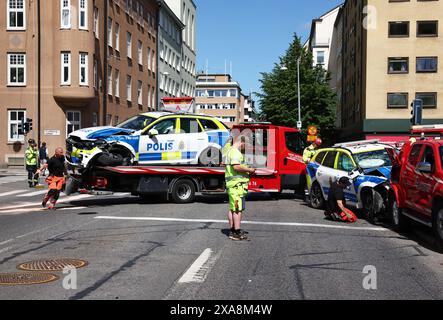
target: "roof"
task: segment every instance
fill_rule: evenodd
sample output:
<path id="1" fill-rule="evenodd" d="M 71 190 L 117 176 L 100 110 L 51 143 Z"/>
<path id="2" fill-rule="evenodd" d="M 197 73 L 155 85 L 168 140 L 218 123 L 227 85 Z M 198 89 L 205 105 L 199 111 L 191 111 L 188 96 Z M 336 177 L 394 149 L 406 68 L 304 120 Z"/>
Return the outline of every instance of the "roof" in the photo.
<path id="1" fill-rule="evenodd" d="M 215 119 L 217 118 L 209 115 L 202 114 L 184 113 L 163 112 L 146 112 L 148 113 L 144 113 L 140 114 L 142 115 L 150 117 L 157 119 L 168 116 L 191 116 L 200 117 L 211 118 Z"/>

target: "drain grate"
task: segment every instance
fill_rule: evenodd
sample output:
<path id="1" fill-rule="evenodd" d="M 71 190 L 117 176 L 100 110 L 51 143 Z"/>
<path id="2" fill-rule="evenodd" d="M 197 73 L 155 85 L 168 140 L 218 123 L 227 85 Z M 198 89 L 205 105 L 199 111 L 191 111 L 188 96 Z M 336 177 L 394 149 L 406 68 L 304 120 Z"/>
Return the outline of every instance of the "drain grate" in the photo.
<path id="1" fill-rule="evenodd" d="M 6 285 L 10 286 L 17 285 L 28 285 L 41 284 L 51 282 L 59 279 L 59 277 L 53 274 L 45 273 L 2 273 L 0 276 L 0 285 Z"/>
<path id="2" fill-rule="evenodd" d="M 21 270 L 30 271 L 62 271 L 66 267 L 73 267 L 77 269 L 85 266 L 89 263 L 87 261 L 76 259 L 60 258 L 62 259 L 55 259 L 41 260 L 26 262 L 18 265 L 17 268 Z"/>

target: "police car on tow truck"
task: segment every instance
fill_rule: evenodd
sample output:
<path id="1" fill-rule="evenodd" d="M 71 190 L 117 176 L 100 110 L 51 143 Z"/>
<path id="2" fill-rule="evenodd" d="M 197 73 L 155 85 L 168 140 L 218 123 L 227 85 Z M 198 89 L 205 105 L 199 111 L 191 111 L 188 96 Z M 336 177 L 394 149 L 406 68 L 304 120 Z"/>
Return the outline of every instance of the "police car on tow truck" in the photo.
<path id="1" fill-rule="evenodd" d="M 103 166 L 138 165 L 187 165 L 185 164 L 212 166 L 220 165 L 221 159 L 221 150 L 229 138 L 229 129 L 216 118 L 204 115 L 184 114 L 178 114 L 167 112 L 151 112 L 137 115 L 114 127 L 98 127 L 81 129 L 70 134 L 67 139 L 67 160 L 71 165 L 80 169 L 85 169 L 94 165 Z"/>
<path id="2" fill-rule="evenodd" d="M 328 198 L 329 189 L 331 184 L 344 176 L 350 177 L 353 182 L 345 191 L 345 196 L 347 205 L 364 210 L 366 218 L 370 221 L 373 221 L 377 215 L 385 213 L 388 206 L 388 194 L 390 186 L 389 182 L 392 165 L 387 149 L 395 149 L 391 146 L 386 144 L 382 144 L 377 140 L 368 140 L 337 144 L 331 148 L 321 149 L 315 154 L 312 160 L 307 166 L 307 183 L 310 196 L 310 202 L 311 206 L 318 209 L 323 207 Z"/>

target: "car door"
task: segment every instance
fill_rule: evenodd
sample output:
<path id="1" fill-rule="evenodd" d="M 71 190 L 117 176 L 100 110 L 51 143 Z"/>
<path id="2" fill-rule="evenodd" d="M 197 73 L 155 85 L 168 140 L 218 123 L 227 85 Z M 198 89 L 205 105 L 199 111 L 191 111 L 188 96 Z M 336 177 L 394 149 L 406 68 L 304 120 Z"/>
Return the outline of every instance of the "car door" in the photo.
<path id="1" fill-rule="evenodd" d="M 434 174 L 436 169 L 436 158 L 435 151 L 432 145 L 425 145 L 424 150 L 417 165 L 421 163 L 427 163 L 431 164 L 432 173 L 421 172 L 417 167 L 416 174 L 416 186 L 418 193 L 417 205 L 418 213 L 425 216 L 429 220 L 432 216 L 432 196 L 433 188 L 437 183 L 437 181 Z"/>
<path id="2" fill-rule="evenodd" d="M 139 155 L 139 164 L 173 164 L 182 162 L 182 155 L 179 148 L 177 128 L 178 124 L 177 123 L 178 119 L 174 117 L 161 120 L 158 121 L 151 126 L 144 132 L 140 138 Z M 154 129 L 157 130 L 158 134 L 150 137 L 149 132 Z"/>
<path id="3" fill-rule="evenodd" d="M 280 174 L 282 179 L 281 184 L 283 189 L 295 189 L 300 183 L 300 178 L 301 174 L 305 175 L 305 164 L 302 157 L 304 146 L 300 133 L 295 131 L 286 131 L 282 129 L 281 130 L 280 138 L 281 136 L 284 140 L 284 144 L 280 144 L 281 148 L 280 152 L 279 161 Z"/>
<path id="4" fill-rule="evenodd" d="M 349 177 L 349 173 L 353 171 L 357 167 L 354 161 L 350 155 L 344 152 L 339 152 L 336 169 L 337 169 L 336 180 L 338 180 L 344 176 Z M 358 202 L 357 194 L 357 190 L 355 188 L 354 184 L 349 185 L 344 191 L 346 202 L 352 206 L 356 207 Z"/>
<path id="5" fill-rule="evenodd" d="M 180 128 L 178 138 L 179 150 L 182 154 L 182 160 L 187 160 L 193 163 L 199 163 L 197 158 L 200 153 L 208 147 L 208 140 L 207 136 L 203 131 L 201 126 L 197 119 L 192 117 L 182 117 L 179 119 L 180 123 Z"/>
<path id="6" fill-rule="evenodd" d="M 400 173 L 403 186 L 405 203 L 407 207 L 415 211 L 419 211 L 419 207 L 417 205 L 419 198 L 416 180 L 417 171 L 416 170 L 423 148 L 423 144 L 419 143 L 413 144 L 413 146 L 404 167 L 405 169 Z"/>
<path id="7" fill-rule="evenodd" d="M 322 165 L 318 168 L 316 176 L 319 183 L 322 189 L 325 199 L 327 199 L 329 191 L 331 184 L 335 179 L 338 173 L 336 169 L 335 170 L 335 165 L 338 153 L 337 151 L 328 151 L 323 161 Z"/>

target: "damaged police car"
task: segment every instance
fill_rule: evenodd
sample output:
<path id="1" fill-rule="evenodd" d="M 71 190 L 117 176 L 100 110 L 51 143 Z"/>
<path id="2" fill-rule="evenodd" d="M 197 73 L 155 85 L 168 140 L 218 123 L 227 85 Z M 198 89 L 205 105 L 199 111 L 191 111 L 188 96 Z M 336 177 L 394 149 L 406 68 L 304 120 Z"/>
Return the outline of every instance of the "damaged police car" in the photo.
<path id="1" fill-rule="evenodd" d="M 323 207 L 327 199 L 331 183 L 346 175 L 352 179 L 352 184 L 345 191 L 346 204 L 358 209 L 363 209 L 365 217 L 368 221 L 372 222 L 379 216 L 385 213 L 388 206 L 388 197 L 390 186 L 389 182 L 392 165 L 387 149 L 394 149 L 392 146 L 379 143 L 378 139 L 369 141 L 360 141 L 338 144 L 331 148 L 321 149 L 316 153 L 312 160 L 307 166 L 307 180 L 311 206 L 318 209 Z"/>
<path id="2" fill-rule="evenodd" d="M 203 115 L 177 114 L 166 112 L 151 112 L 135 116 L 120 124 L 115 127 L 98 127 L 82 129 L 71 133 L 67 139 L 67 160 L 72 166 L 82 170 L 95 166 L 161 165 L 190 165 L 217 166 L 222 162 L 221 150 L 229 138 L 229 129 L 221 122 L 213 117 Z"/>

